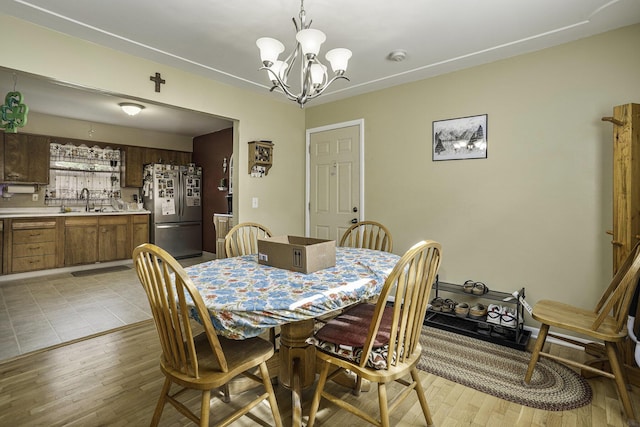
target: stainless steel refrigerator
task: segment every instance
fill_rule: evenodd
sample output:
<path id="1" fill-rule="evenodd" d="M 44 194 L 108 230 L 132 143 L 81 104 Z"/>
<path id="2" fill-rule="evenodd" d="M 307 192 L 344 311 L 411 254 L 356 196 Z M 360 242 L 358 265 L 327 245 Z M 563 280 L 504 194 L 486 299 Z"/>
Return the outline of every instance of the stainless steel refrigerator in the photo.
<path id="1" fill-rule="evenodd" d="M 168 252 L 175 258 L 182 258 L 198 256 L 202 255 L 202 186 L 202 169 L 192 164 L 181 166 L 161 164 L 149 164 L 144 167 L 143 199 L 144 207 L 151 212 L 150 241 Z"/>

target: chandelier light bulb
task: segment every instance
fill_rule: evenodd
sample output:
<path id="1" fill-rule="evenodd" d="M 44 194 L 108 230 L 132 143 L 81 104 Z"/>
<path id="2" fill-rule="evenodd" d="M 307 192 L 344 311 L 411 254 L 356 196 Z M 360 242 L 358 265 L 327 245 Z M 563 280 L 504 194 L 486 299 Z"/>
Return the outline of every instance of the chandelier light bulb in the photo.
<path id="1" fill-rule="evenodd" d="M 277 60 L 269 67 L 273 72 L 273 73 L 282 79 L 284 79 L 286 71 L 288 64 L 283 61 Z"/>
<path id="2" fill-rule="evenodd" d="M 311 55 L 316 56 L 319 52 L 320 48 L 322 44 L 326 39 L 326 35 L 322 31 L 314 29 L 303 29 L 296 34 L 296 40 L 301 44 L 302 53 L 306 56 Z"/>
<path id="3" fill-rule="evenodd" d="M 312 64 L 310 68 L 311 77 L 311 81 L 314 86 L 317 86 L 323 84 L 326 76 L 326 69 L 327 67 L 321 64 Z"/>
<path id="4" fill-rule="evenodd" d="M 283 44 L 279 41 L 275 39 L 267 37 L 264 37 L 257 40 L 256 44 L 260 50 L 261 61 L 265 66 L 270 67 L 273 63 L 277 61 L 279 54 L 283 52 L 285 48 Z"/>
<path id="5" fill-rule="evenodd" d="M 330 62 L 332 69 L 335 73 L 343 73 L 347 70 L 348 62 L 352 55 L 352 53 L 349 49 L 341 48 L 336 48 L 327 52 L 326 59 Z"/>

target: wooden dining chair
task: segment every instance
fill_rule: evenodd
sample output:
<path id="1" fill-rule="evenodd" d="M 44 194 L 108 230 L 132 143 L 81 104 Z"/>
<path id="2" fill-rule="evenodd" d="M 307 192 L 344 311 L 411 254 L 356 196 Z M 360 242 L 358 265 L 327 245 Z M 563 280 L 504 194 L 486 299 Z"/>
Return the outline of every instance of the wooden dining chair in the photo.
<path id="1" fill-rule="evenodd" d="M 267 227 L 257 223 L 249 222 L 244 222 L 237 225 L 230 229 L 225 238 L 225 252 L 227 257 L 232 257 L 244 255 L 254 254 L 258 253 L 258 238 L 271 237 L 272 233 Z M 277 348 L 277 339 L 279 335 L 275 328 L 269 328 L 269 339 L 276 350 Z"/>
<path id="2" fill-rule="evenodd" d="M 258 248 L 257 244 L 258 238 L 267 237 L 271 237 L 272 235 L 271 231 L 266 227 L 260 224 L 251 222 L 244 222 L 237 225 L 230 229 L 225 238 L 225 252 L 227 257 L 231 257 L 244 255 L 255 254 L 258 252 Z"/>
<path id="3" fill-rule="evenodd" d="M 392 236 L 387 228 L 380 223 L 373 221 L 361 221 L 350 226 L 345 232 L 341 238 L 339 246 L 372 249 L 389 252 L 392 252 L 393 246 Z"/>
<path id="4" fill-rule="evenodd" d="M 181 413 L 200 426 L 209 426 L 211 391 L 223 389 L 235 376 L 242 375 L 264 386 L 264 391 L 247 405 L 238 409 L 220 423 L 226 425 L 241 417 L 266 400 L 270 406 L 273 420 L 278 427 L 282 424 L 266 361 L 274 355 L 273 347 L 269 342 L 260 338 L 233 340 L 217 336 L 202 297 L 179 263 L 163 249 L 147 242 L 137 247 L 132 253 L 138 277 L 146 292 L 161 345 L 160 369 L 166 378 L 151 423 L 152 427 L 158 425 L 165 403 L 170 403 Z M 199 416 L 190 410 L 178 397 L 187 388 L 202 391 Z M 205 330 L 195 337 L 190 318 L 191 310 L 195 311 Z M 174 385 L 181 389 L 172 394 L 171 390 Z"/>
<path id="5" fill-rule="evenodd" d="M 626 378 L 621 361 L 621 345 L 627 336 L 627 316 L 640 273 L 640 244 L 637 244 L 617 272 L 597 303 L 594 309 L 586 309 L 551 300 L 540 300 L 533 306 L 532 318 L 541 323 L 540 329 L 525 376 L 525 383 L 530 382 L 540 356 L 549 358 L 570 366 L 577 367 L 589 372 L 614 379 L 625 414 L 630 421 L 637 422 L 626 386 Z M 604 343 L 604 351 L 605 359 L 581 362 L 545 352 L 543 350 L 547 335 L 586 348 L 598 345 L 594 343 L 585 343 L 569 338 L 565 335 L 557 335 L 549 332 L 551 327 L 583 335 Z M 610 370 L 605 368 L 610 365 Z"/>
<path id="6" fill-rule="evenodd" d="M 400 259 L 384 283 L 380 296 L 376 304 L 364 303 L 352 307 L 319 329 L 310 340 L 317 347 L 316 357 L 321 366 L 319 380 L 313 397 L 307 427 L 314 425 L 322 397 L 376 426 L 389 426 L 390 413 L 415 390 L 427 424 L 431 426 L 433 422 L 416 366 L 420 358 L 422 350 L 419 340 L 430 294 L 441 260 L 441 245 L 433 241 L 422 241 L 411 248 Z M 379 419 L 325 390 L 325 382 L 347 371 L 378 385 Z M 407 387 L 390 402 L 387 395 L 387 384 L 395 382 Z"/>

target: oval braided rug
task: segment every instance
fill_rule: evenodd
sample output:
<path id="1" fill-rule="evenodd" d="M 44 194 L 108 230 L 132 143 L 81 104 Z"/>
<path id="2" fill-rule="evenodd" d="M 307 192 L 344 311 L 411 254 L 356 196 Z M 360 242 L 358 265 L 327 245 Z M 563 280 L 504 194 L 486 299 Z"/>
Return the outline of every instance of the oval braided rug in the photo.
<path id="1" fill-rule="evenodd" d="M 417 368 L 424 371 L 508 401 L 539 409 L 554 411 L 570 410 L 589 404 L 592 398 L 592 389 L 585 379 L 569 368 L 551 360 L 541 358 L 537 364 L 530 384 L 525 384 L 524 379 L 531 353 L 510 348 L 423 325 L 420 341 L 423 351 Z"/>

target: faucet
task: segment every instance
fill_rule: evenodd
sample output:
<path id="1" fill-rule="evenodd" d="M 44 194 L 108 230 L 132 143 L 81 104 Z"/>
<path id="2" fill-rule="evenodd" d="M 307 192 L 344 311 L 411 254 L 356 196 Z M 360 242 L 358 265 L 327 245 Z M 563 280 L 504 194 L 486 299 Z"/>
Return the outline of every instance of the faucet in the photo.
<path id="1" fill-rule="evenodd" d="M 89 211 L 89 207 L 90 193 L 88 189 L 89 188 L 82 188 L 79 198 L 82 199 L 86 199 L 86 204 L 85 211 L 87 212 Z M 86 196 L 85 194 L 86 192 Z"/>

